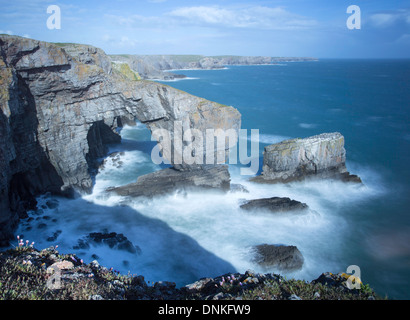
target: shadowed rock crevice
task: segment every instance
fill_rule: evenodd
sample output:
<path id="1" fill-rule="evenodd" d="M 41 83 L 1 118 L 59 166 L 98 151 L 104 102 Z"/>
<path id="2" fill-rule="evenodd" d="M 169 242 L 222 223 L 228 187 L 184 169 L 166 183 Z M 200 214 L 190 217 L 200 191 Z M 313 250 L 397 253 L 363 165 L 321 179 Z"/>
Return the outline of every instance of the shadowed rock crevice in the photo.
<path id="1" fill-rule="evenodd" d="M 12 233 L 17 224 L 19 218 L 26 218 L 26 211 L 35 208 L 36 202 L 35 197 L 45 192 L 50 192 L 62 195 L 61 188 L 63 182 L 50 162 L 48 156 L 39 143 L 38 138 L 38 125 L 37 110 L 35 100 L 28 86 L 20 75 L 10 72 L 13 77 L 9 78 L 8 101 L 7 109 L 3 103 L 0 123 L 2 128 L 2 133 L 0 137 L 3 140 L 0 165 L 3 169 L 1 182 L 2 188 L 0 203 L 1 210 L 0 219 L 0 245 L 7 245 L 7 241 L 12 237 Z M 2 74 L 7 72 L 3 64 Z"/>
<path id="2" fill-rule="evenodd" d="M 108 151 L 108 145 L 122 142 L 121 141 L 121 137 L 118 133 L 114 132 L 111 128 L 102 121 L 97 121 L 91 125 L 87 135 L 87 139 L 89 151 L 86 155 L 86 160 L 88 164 L 91 176 L 95 175 L 97 169 L 101 162 L 99 159 L 107 155 Z"/>

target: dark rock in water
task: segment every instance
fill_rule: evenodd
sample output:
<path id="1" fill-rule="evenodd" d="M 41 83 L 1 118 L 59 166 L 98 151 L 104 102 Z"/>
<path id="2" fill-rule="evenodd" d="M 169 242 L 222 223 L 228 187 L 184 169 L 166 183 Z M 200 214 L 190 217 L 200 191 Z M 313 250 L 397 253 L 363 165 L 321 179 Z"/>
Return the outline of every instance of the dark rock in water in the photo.
<path id="1" fill-rule="evenodd" d="M 281 212 L 298 211 L 307 210 L 308 208 L 307 204 L 291 199 L 287 197 L 274 197 L 270 198 L 264 198 L 260 199 L 250 200 L 240 206 L 241 209 L 248 210 L 267 210 L 273 212 Z"/>
<path id="2" fill-rule="evenodd" d="M 291 271 L 301 269 L 303 265 L 304 259 L 301 253 L 296 246 L 274 245 L 265 244 L 261 244 L 253 247 L 254 253 L 253 261 L 266 268 L 275 268 L 279 270 L 287 271 Z"/>
<path id="3" fill-rule="evenodd" d="M 131 244 L 133 243 L 126 238 L 123 234 L 118 234 L 114 232 L 94 232 L 89 234 L 83 239 L 79 239 L 77 245 L 72 248 L 77 249 L 90 249 L 90 243 L 103 244 L 107 245 L 111 248 L 114 249 L 127 251 L 134 254 L 140 254 L 141 250 L 138 246 Z"/>
<path id="4" fill-rule="evenodd" d="M 106 165 L 110 162 L 115 166 L 115 167 L 120 168 L 122 167 L 123 163 L 124 162 L 120 161 L 121 157 L 122 156 L 126 153 L 122 152 L 113 152 L 100 164 L 98 169 L 100 170 L 104 169 Z"/>
<path id="5" fill-rule="evenodd" d="M 77 243 L 77 245 L 73 246 L 73 249 L 77 249 L 75 250 L 82 249 L 88 249 L 90 248 L 90 244 L 84 239 L 79 239 Z M 93 258 L 96 259 L 98 258 Z"/>
<path id="6" fill-rule="evenodd" d="M 46 203 L 47 207 L 50 209 L 54 209 L 58 207 L 58 200 L 54 199 L 50 200 L 49 199 Z"/>
<path id="7" fill-rule="evenodd" d="M 249 193 L 249 191 L 246 187 L 241 184 L 231 184 L 230 187 L 230 192 L 240 192 Z"/>
<path id="8" fill-rule="evenodd" d="M 345 172 L 341 174 L 340 175 L 340 179 L 345 182 L 362 183 L 362 181 L 360 177 L 356 175 L 350 174 L 349 172 Z"/>
<path id="9" fill-rule="evenodd" d="M 346 160 L 346 151 L 344 147 L 344 137 L 339 132 L 325 133 L 303 139 L 297 138 L 266 146 L 264 150 L 263 161 L 262 175 L 252 178 L 252 181 L 262 183 L 272 183 L 298 181 L 308 178 L 325 178 L 336 179 L 348 182 L 356 182 L 361 183 L 361 179 L 357 175 L 352 175 L 348 172 L 345 164 Z"/>
<path id="10" fill-rule="evenodd" d="M 206 166 L 191 170 L 182 171 L 171 168 L 168 168 L 144 175 L 138 178 L 137 182 L 126 185 L 125 186 L 109 188 L 107 191 L 115 193 L 122 196 L 139 197 L 141 196 L 150 198 L 155 196 L 169 194 L 178 191 L 187 192 L 185 191 L 206 190 L 217 190 L 228 191 L 230 187 L 230 174 L 226 165 L 218 165 L 216 166 Z"/>
<path id="11" fill-rule="evenodd" d="M 61 230 L 57 230 L 57 231 L 53 233 L 54 234 L 46 239 L 48 240 L 46 241 L 51 242 L 55 241 L 62 232 Z"/>

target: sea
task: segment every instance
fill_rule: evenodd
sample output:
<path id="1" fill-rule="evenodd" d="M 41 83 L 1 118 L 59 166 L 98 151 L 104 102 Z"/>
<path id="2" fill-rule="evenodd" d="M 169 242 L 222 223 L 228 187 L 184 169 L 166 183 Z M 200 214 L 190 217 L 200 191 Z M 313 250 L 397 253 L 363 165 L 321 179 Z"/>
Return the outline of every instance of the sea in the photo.
<path id="1" fill-rule="evenodd" d="M 259 159 L 261 169 L 264 146 L 288 139 L 307 137 L 327 132 L 339 132 L 344 136 L 348 171 L 361 177 L 363 185 L 329 180 L 309 181 L 270 185 L 251 182 L 250 177 L 241 174 L 242 163 L 229 165 L 232 183 L 242 184 L 246 189 L 225 194 L 203 193 L 174 194 L 150 200 L 144 199 L 129 200 L 106 192 L 106 188 L 134 182 L 141 175 L 164 168 L 151 160 L 151 151 L 155 145 L 147 128 L 141 123 L 120 129 L 123 143 L 110 146 L 110 153 L 119 152 L 107 159 L 95 177 L 93 192 L 72 200 L 46 194 L 38 197 L 38 210 L 29 212 L 29 218 L 22 221 L 16 233 L 39 249 L 57 245 L 60 252 L 77 254 L 86 263 L 96 260 L 101 264 L 124 274 L 144 275 L 146 282 L 173 281 L 180 287 L 202 278 L 249 270 L 262 273 L 279 273 L 286 277 L 312 281 L 325 272 L 347 272 L 350 265 L 355 267 L 355 273 L 381 296 L 391 299 L 410 299 L 410 60 L 322 60 L 256 66 L 232 66 L 219 70 L 173 70 L 188 77 L 162 83 L 198 96 L 237 108 L 242 116 L 241 128 L 247 130 L 249 142 L 253 142 L 250 130 L 259 129 Z M 253 247 L 260 244 L 296 245 L 305 259 L 301 270 L 289 272 L 260 267 L 252 258 Z M 273 196 L 288 197 L 308 204 L 310 211 L 304 215 L 275 215 L 264 212 L 245 212 L 238 207 L 242 201 Z M 120 232 L 138 247 L 137 254 L 93 243 L 87 249 L 77 245 L 92 232 Z"/>

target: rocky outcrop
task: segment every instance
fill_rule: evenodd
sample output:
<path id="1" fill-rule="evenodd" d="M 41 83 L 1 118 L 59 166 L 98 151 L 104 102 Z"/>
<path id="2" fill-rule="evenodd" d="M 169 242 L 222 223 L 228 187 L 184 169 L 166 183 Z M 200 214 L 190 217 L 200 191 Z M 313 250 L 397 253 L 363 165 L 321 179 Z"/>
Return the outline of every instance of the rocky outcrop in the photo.
<path id="1" fill-rule="evenodd" d="M 90 244 L 97 245 L 107 245 L 109 248 L 117 250 L 123 250 L 133 254 L 140 254 L 141 250 L 138 246 L 133 244 L 128 238 L 121 233 L 104 231 L 102 232 L 95 232 L 89 233 L 86 237 L 79 239 L 77 245 L 74 246 L 73 249 L 90 249 Z"/>
<path id="2" fill-rule="evenodd" d="M 81 63 L 99 66 L 105 73 L 110 74 L 112 73 L 112 63 L 110 58 L 106 55 L 104 51 L 99 48 L 89 45 L 78 44 L 72 43 L 55 43 L 56 46 L 63 48 L 66 53 Z"/>
<path id="3" fill-rule="evenodd" d="M 300 202 L 296 200 L 293 200 L 287 197 L 274 197 L 268 198 L 256 199 L 247 201 L 240 206 L 240 208 L 248 211 L 253 210 L 260 210 L 269 211 L 275 213 L 282 212 L 280 213 L 287 212 L 298 212 L 307 210 L 308 208 L 307 204 Z"/>
<path id="4" fill-rule="evenodd" d="M 170 168 L 161 170 L 138 177 L 137 182 L 123 186 L 107 189 L 110 191 L 122 196 L 135 197 L 144 197 L 151 198 L 157 196 L 169 194 L 176 192 L 182 192 L 204 190 L 228 191 L 230 187 L 230 174 L 226 165 L 220 165 L 216 166 L 209 166 L 183 172 Z"/>
<path id="5" fill-rule="evenodd" d="M 339 132 L 333 133 L 325 133 L 307 138 L 303 139 L 293 139 L 266 146 L 264 150 L 262 174 L 252 179 L 252 181 L 273 183 L 278 182 L 288 182 L 296 180 L 302 180 L 308 177 L 333 178 L 340 179 L 344 181 L 361 182 L 360 178 L 354 175 L 350 175 L 346 168 L 346 151 L 344 147 L 344 138 Z"/>
<path id="6" fill-rule="evenodd" d="M 161 84 L 153 82 L 127 80 L 111 68 L 107 58 L 102 51 L 93 47 L 78 45 L 53 44 L 15 36 L 0 35 L 0 42 L 0 206 L 0 244 L 11 235 L 11 230 L 18 220 L 18 214 L 33 206 L 33 195 L 48 192 L 70 194 L 75 190 L 88 193 L 93 185 L 91 171 L 96 166 L 96 159 L 104 156 L 107 150 L 106 144 L 121 141 L 115 129 L 126 119 L 137 119 L 151 130 L 161 129 L 170 130 L 172 143 L 174 124 L 177 121 L 183 124 L 182 131 L 196 129 L 203 133 L 207 128 L 233 129 L 238 130 L 240 126 L 240 113 L 233 108 L 199 98 Z M 183 163 L 180 169 L 190 168 Z"/>
<path id="7" fill-rule="evenodd" d="M 64 254 L 51 247 L 40 251 L 30 246 L 23 246 L 0 253 L 0 280 L 3 284 L 0 288 L 0 295 L 6 300 L 111 300 L 267 300 L 378 300 L 383 298 L 379 296 L 367 285 L 363 285 L 359 278 L 343 273 L 338 274 L 324 273 L 317 279 L 310 282 L 293 279 L 288 279 L 278 274 L 270 273 L 263 274 L 248 270 L 243 273 L 233 272 L 224 274 L 213 278 L 209 277 L 200 279 L 183 287 L 178 288 L 174 282 L 162 281 L 147 283 L 143 275 L 125 274 L 120 274 L 116 271 L 102 266 L 95 260 L 86 264 L 81 258 L 73 254 Z M 349 289 L 346 282 L 352 277 L 361 284 L 363 289 Z M 257 318 L 262 318 L 267 315 L 264 309 Z M 57 274 L 60 281 L 55 282 Z M 256 310 L 252 309 L 253 316 Z M 154 311 L 157 315 L 158 308 Z M 166 304 L 162 302 L 161 307 Z"/>
<path id="8" fill-rule="evenodd" d="M 274 245 L 265 244 L 261 244 L 253 247 L 254 255 L 253 260 L 257 263 L 263 267 L 268 268 L 273 268 L 278 270 L 287 271 L 292 271 L 296 270 L 301 269 L 303 265 L 304 259 L 301 253 L 296 246 Z"/>

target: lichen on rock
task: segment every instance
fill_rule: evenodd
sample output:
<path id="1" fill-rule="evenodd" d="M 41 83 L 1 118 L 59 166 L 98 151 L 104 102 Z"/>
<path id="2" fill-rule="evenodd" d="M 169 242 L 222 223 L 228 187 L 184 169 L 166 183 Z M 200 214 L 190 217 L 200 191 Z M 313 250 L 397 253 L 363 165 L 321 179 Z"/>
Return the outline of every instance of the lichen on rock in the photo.
<path id="1" fill-rule="evenodd" d="M 252 181 L 273 183 L 280 182 L 288 182 L 298 180 L 302 180 L 310 177 L 329 178 L 339 179 L 344 181 L 361 182 L 359 177 L 351 174 L 347 171 L 346 164 L 346 151 L 344 147 L 344 137 L 338 132 L 332 133 L 325 133 L 303 139 L 298 138 L 296 139 L 286 140 L 279 143 L 266 146 L 264 150 L 262 174 L 254 178 Z"/>

